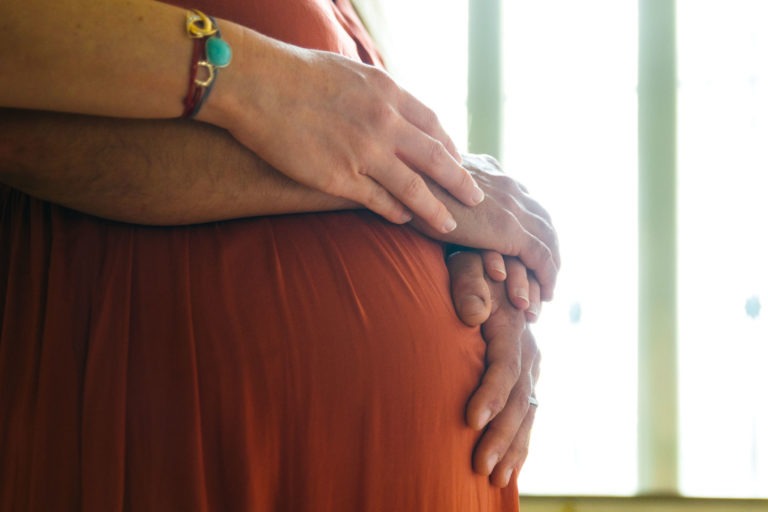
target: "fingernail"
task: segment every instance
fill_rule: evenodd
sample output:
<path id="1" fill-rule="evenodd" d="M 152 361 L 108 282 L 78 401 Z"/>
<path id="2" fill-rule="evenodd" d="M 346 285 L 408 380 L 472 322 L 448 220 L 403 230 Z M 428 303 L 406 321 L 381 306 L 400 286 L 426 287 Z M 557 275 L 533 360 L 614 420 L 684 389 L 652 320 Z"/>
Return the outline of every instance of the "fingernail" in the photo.
<path id="1" fill-rule="evenodd" d="M 514 469 L 510 468 L 506 470 L 504 474 L 504 486 L 507 486 L 509 483 L 512 476 L 513 470 Z"/>
<path id="2" fill-rule="evenodd" d="M 535 322 L 537 319 L 540 313 L 540 307 L 536 304 L 531 304 L 527 310 L 526 311 L 526 317 L 529 322 Z"/>
<path id="3" fill-rule="evenodd" d="M 405 211 L 407 212 L 404 212 L 401 218 L 401 222 L 403 223 L 407 223 L 411 221 L 413 218 L 413 214 L 409 212 Z"/>
<path id="4" fill-rule="evenodd" d="M 494 264 L 493 266 L 492 264 L 492 269 L 497 275 L 499 280 L 505 280 L 507 276 L 506 270 L 503 265 L 499 264 Z"/>
<path id="5" fill-rule="evenodd" d="M 487 465 L 490 473 L 491 472 L 492 472 L 494 468 L 499 461 L 500 460 L 500 456 L 498 454 L 494 453 L 489 456 L 487 460 Z"/>
<path id="6" fill-rule="evenodd" d="M 514 288 L 513 291 L 513 299 L 514 304 L 518 309 L 523 310 L 528 310 L 530 306 L 530 302 L 528 296 L 527 290 L 522 288 Z"/>
<path id="7" fill-rule="evenodd" d="M 480 203 L 484 200 L 485 196 L 485 194 L 481 188 L 476 184 L 471 198 L 472 202 L 476 205 Z"/>
<path id="8" fill-rule="evenodd" d="M 492 411 L 490 409 L 486 409 L 480 414 L 479 421 L 479 428 L 484 428 L 488 423 L 492 415 Z"/>
<path id="9" fill-rule="evenodd" d="M 443 227 L 443 231 L 446 233 L 450 232 L 456 229 L 457 225 L 457 222 L 451 217 L 449 217 L 445 222 Z"/>

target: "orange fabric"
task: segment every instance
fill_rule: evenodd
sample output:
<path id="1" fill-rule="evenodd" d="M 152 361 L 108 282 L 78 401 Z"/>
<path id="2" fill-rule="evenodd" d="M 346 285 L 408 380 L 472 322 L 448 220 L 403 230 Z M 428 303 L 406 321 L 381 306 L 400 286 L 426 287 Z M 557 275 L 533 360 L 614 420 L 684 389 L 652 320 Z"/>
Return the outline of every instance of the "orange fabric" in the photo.
<path id="1" fill-rule="evenodd" d="M 365 211 L 250 219 L 176 228 L 143 227 L 106 221 L 37 200 L 0 186 L 0 511 L 15 511 L 463 511 L 517 511 L 517 488 L 498 489 L 471 471 L 471 453 L 479 435 L 464 424 L 464 407 L 482 372 L 485 346 L 477 330 L 462 326 L 453 310 L 440 246 L 405 227 L 394 226 Z M 351 49 L 362 43 L 344 32 L 335 7 L 320 0 L 255 1 L 241 14 L 241 1 L 200 7 L 219 16 L 274 24 L 276 33 L 319 42 L 335 39 L 333 49 Z M 302 8 L 314 15 L 297 16 Z"/>

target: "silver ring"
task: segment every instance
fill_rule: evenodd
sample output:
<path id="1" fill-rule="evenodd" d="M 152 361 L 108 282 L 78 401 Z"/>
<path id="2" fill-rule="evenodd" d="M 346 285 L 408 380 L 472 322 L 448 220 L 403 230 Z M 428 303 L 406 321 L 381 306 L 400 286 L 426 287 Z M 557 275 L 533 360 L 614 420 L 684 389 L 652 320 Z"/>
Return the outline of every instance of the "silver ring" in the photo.
<path id="1" fill-rule="evenodd" d="M 528 402 L 530 406 L 536 407 L 540 406 L 539 405 L 538 399 L 534 396 L 532 395 L 528 397 Z"/>

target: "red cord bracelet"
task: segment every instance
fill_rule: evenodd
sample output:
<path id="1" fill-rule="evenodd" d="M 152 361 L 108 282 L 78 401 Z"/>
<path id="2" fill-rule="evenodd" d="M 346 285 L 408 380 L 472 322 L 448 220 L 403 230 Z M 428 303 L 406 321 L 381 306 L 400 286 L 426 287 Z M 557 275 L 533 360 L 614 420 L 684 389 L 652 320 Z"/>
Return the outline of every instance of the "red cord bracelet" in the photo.
<path id="1" fill-rule="evenodd" d="M 193 113 L 199 110 L 198 106 L 201 102 L 204 87 L 197 85 L 197 79 L 199 64 L 204 55 L 204 39 L 193 39 L 193 50 L 190 75 L 187 94 L 183 102 L 184 108 L 182 117 L 186 118 L 193 117 Z"/>

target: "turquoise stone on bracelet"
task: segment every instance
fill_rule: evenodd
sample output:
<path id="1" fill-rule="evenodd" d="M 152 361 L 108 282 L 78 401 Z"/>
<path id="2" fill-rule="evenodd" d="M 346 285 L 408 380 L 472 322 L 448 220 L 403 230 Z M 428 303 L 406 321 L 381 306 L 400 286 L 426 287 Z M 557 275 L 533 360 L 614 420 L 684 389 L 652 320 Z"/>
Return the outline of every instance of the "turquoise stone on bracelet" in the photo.
<path id="1" fill-rule="evenodd" d="M 209 63 L 216 67 L 220 68 L 228 66 L 230 64 L 232 57 L 232 50 L 228 43 L 219 37 L 209 37 L 206 41 L 205 46 L 207 59 Z"/>

